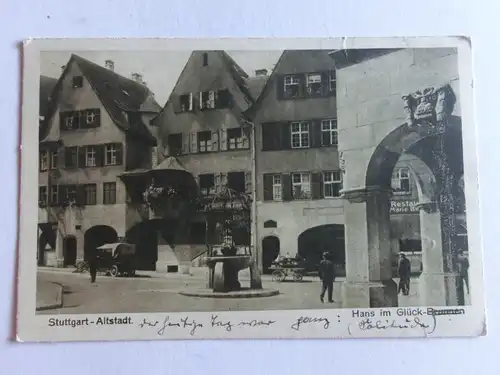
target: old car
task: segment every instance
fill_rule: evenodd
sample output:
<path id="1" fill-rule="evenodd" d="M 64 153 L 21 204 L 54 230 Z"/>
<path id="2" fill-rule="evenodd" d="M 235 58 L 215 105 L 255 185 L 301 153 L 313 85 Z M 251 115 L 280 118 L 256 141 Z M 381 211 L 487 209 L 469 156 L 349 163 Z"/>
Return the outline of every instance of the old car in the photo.
<path id="1" fill-rule="evenodd" d="M 136 268 L 136 264 L 135 260 L 136 256 L 136 250 L 135 245 L 126 243 L 110 243 L 97 247 L 97 268 L 98 272 L 103 272 L 114 277 L 121 275 L 126 275 L 130 277 L 135 275 Z"/>

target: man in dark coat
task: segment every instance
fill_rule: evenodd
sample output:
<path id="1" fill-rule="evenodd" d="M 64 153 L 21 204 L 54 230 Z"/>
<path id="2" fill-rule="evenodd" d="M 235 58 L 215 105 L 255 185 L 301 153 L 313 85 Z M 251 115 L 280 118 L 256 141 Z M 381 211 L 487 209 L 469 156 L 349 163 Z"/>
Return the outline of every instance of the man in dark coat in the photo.
<path id="1" fill-rule="evenodd" d="M 468 271 L 470 266 L 468 258 L 465 256 L 463 250 L 459 249 L 459 258 L 458 256 L 459 263 L 459 269 L 460 275 L 462 279 L 465 283 L 467 294 L 469 294 L 469 284 Z"/>
<path id="2" fill-rule="evenodd" d="M 91 249 L 93 250 L 89 251 L 88 258 L 89 267 L 89 271 L 91 278 L 91 283 L 95 283 L 96 279 L 97 269 L 97 250 L 95 249 Z"/>
<path id="3" fill-rule="evenodd" d="M 405 296 L 409 295 L 410 284 L 411 268 L 411 263 L 404 253 L 400 253 L 400 259 L 398 269 L 398 273 L 400 280 L 398 290 L 398 295 L 402 291 Z"/>
<path id="4" fill-rule="evenodd" d="M 326 291 L 328 291 L 328 300 L 331 304 L 334 302 L 333 297 L 333 286 L 335 278 L 335 271 L 334 264 L 331 259 L 331 256 L 328 252 L 323 253 L 323 258 L 319 266 L 319 275 L 322 282 L 322 288 L 321 292 L 320 297 L 321 302 L 324 302 L 324 296 Z"/>

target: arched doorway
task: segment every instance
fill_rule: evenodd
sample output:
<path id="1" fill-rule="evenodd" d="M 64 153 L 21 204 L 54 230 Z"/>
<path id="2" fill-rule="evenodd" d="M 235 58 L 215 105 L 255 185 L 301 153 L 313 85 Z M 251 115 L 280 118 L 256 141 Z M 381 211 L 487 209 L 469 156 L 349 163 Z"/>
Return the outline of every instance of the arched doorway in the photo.
<path id="1" fill-rule="evenodd" d="M 343 276 L 345 272 L 345 250 L 344 229 L 344 225 L 338 224 L 327 224 L 310 228 L 301 233 L 298 238 L 298 254 L 307 261 L 305 262 L 310 265 L 311 271 L 316 269 L 322 258 L 322 254 L 325 252 L 331 252 L 333 259 L 338 271 L 338 276 Z"/>
<path id="2" fill-rule="evenodd" d="M 262 251 L 263 273 L 267 274 L 271 273 L 269 269 L 273 262 L 278 256 L 280 252 L 280 242 L 278 237 L 274 236 L 266 236 L 262 241 Z"/>
<path id="3" fill-rule="evenodd" d="M 428 253 L 423 248 L 424 262 L 424 270 L 432 268 L 434 277 L 429 289 L 434 289 L 432 298 L 441 299 L 439 303 L 427 303 L 420 301 L 423 305 L 463 305 L 463 291 L 458 278 L 451 276 L 458 273 L 458 259 L 456 255 L 456 189 L 458 178 L 463 172 L 463 164 L 461 132 L 461 121 L 459 117 L 450 116 L 445 123 L 416 125 L 402 124 L 386 136 L 376 147 L 369 160 L 363 188 L 346 189 L 344 196 L 348 199 L 349 205 L 346 209 L 346 221 L 348 229 L 346 234 L 347 246 L 346 258 L 348 282 L 343 286 L 347 289 L 357 287 L 354 283 L 349 283 L 349 268 L 354 280 L 358 279 L 361 272 L 371 283 L 358 290 L 349 290 L 345 295 L 350 293 L 354 296 L 362 290 L 363 298 L 370 307 L 398 306 L 397 289 L 392 276 L 390 241 L 390 201 L 392 193 L 391 179 L 395 165 L 402 154 L 408 152 L 418 157 L 429 169 L 435 182 L 435 190 L 426 196 L 426 201 L 419 203 L 422 238 L 427 238 Z M 368 254 L 364 255 L 359 252 L 360 240 L 364 241 Z M 351 306 L 360 306 L 353 296 Z M 440 285 L 435 284 L 438 273 L 441 278 Z M 360 267 L 360 259 L 367 265 Z M 456 280 L 453 284 L 449 282 L 450 278 Z"/>
<path id="4" fill-rule="evenodd" d="M 72 266 L 76 265 L 77 253 L 77 241 L 75 237 L 73 236 L 68 236 L 63 239 L 63 248 L 64 266 Z"/>
<path id="5" fill-rule="evenodd" d="M 158 259 L 158 248 L 157 227 L 156 220 L 149 220 L 138 223 L 129 229 L 126 234 L 126 241 L 136 245 L 137 269 L 142 270 L 148 270 L 152 271 L 156 270 L 156 263 Z"/>
<path id="6" fill-rule="evenodd" d="M 108 243 L 116 243 L 118 240 L 118 235 L 116 231 L 112 227 L 104 225 L 100 225 L 89 228 L 85 233 L 84 240 L 84 259 L 87 260 L 89 259 L 89 255 L 93 251 L 98 247 Z"/>

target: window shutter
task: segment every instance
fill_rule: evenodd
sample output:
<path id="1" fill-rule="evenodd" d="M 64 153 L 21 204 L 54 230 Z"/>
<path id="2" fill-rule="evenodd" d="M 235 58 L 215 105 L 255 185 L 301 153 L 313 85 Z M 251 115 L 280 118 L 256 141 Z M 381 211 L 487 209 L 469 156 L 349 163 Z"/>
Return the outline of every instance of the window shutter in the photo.
<path id="1" fill-rule="evenodd" d="M 310 132 L 311 146 L 313 148 L 317 148 L 321 147 L 322 143 L 321 136 L 322 136 L 321 127 L 321 120 L 314 120 L 310 122 L 309 134 Z"/>
<path id="2" fill-rule="evenodd" d="M 65 148 L 61 148 L 57 150 L 57 164 L 59 168 L 64 168 L 65 166 Z"/>
<path id="3" fill-rule="evenodd" d="M 329 71 L 324 71 L 326 72 L 321 72 L 321 77 L 322 91 L 322 95 L 324 96 L 328 96 L 330 91 L 329 89 L 329 85 L 330 81 L 329 80 L 330 76 Z"/>
<path id="4" fill-rule="evenodd" d="M 249 148 L 249 135 L 246 129 L 242 128 L 242 147 L 245 148 Z"/>
<path id="5" fill-rule="evenodd" d="M 217 131 L 213 131 L 211 135 L 212 147 L 212 151 L 219 151 L 219 135 Z"/>
<path id="6" fill-rule="evenodd" d="M 263 177 L 263 189 L 264 187 L 263 196 L 264 194 L 263 199 L 265 201 L 272 201 L 273 199 L 273 174 L 264 174 Z"/>
<path id="7" fill-rule="evenodd" d="M 223 151 L 227 150 L 227 133 L 226 129 L 221 129 L 220 132 L 220 150 Z"/>
<path id="8" fill-rule="evenodd" d="M 252 192 L 252 172 L 245 172 L 245 192 L 249 194 L 253 193 Z"/>
<path id="9" fill-rule="evenodd" d="M 117 165 L 122 165 L 123 163 L 123 144 L 121 143 L 117 143 L 115 144 L 116 150 L 116 161 Z"/>
<path id="10" fill-rule="evenodd" d="M 105 145 L 99 145 L 97 146 L 96 147 L 96 165 L 99 166 L 103 166 L 105 163 Z"/>
<path id="11" fill-rule="evenodd" d="M 190 152 L 190 139 L 189 134 L 182 134 L 182 153 L 185 154 L 189 154 Z"/>
<path id="12" fill-rule="evenodd" d="M 94 110 L 95 117 L 94 122 L 94 127 L 100 127 L 101 125 L 101 110 L 99 108 Z"/>
<path id="13" fill-rule="evenodd" d="M 176 94 L 172 94 L 170 99 L 172 104 L 172 106 L 174 113 L 178 113 L 182 111 L 181 110 L 180 96 Z"/>
<path id="14" fill-rule="evenodd" d="M 280 124 L 281 128 L 281 143 L 279 148 L 282 149 L 291 149 L 291 134 L 290 123 L 282 123 Z"/>
<path id="15" fill-rule="evenodd" d="M 282 197 L 283 201 L 288 201 L 292 200 L 292 186 L 291 175 L 289 174 L 283 174 L 282 177 L 282 184 L 283 192 Z"/>
<path id="16" fill-rule="evenodd" d="M 312 199 L 318 199 L 322 198 L 321 191 L 321 180 L 322 176 L 321 173 L 312 173 L 311 176 L 311 191 Z"/>
<path id="17" fill-rule="evenodd" d="M 277 100 L 283 100 L 284 98 L 284 76 L 282 75 L 278 75 L 280 76 L 277 76 L 276 85 Z"/>
<path id="18" fill-rule="evenodd" d="M 198 151 L 197 133 L 195 132 L 191 132 L 190 135 L 190 149 L 191 153 L 197 153 Z"/>
<path id="19" fill-rule="evenodd" d="M 85 204 L 85 189 L 84 185 L 77 185 L 76 188 L 76 204 L 79 206 L 81 206 Z"/>
<path id="20" fill-rule="evenodd" d="M 75 111 L 74 114 L 75 123 L 74 128 L 77 129 L 84 128 L 84 125 L 86 120 L 84 116 L 86 116 L 85 115 L 84 111 Z"/>
<path id="21" fill-rule="evenodd" d="M 189 111 L 193 111 L 194 109 L 194 104 L 193 93 L 189 93 L 189 104 L 188 109 Z"/>
<path id="22" fill-rule="evenodd" d="M 305 74 L 300 74 L 302 75 L 298 75 L 299 79 L 299 97 L 303 97 L 307 95 L 308 95 L 307 88 L 307 79 Z"/>
<path id="23" fill-rule="evenodd" d="M 217 92 L 217 98 L 216 107 L 219 108 L 228 108 L 232 107 L 232 96 L 228 89 L 224 89 Z"/>
<path id="24" fill-rule="evenodd" d="M 72 167 L 71 162 L 71 157 L 72 147 L 66 147 L 63 152 L 64 156 L 64 164 L 63 164 L 65 168 L 70 168 Z"/>
<path id="25" fill-rule="evenodd" d="M 67 186 L 63 185 L 59 185 L 58 188 L 57 204 L 60 205 L 66 203 L 66 198 Z"/>
<path id="26" fill-rule="evenodd" d="M 86 166 L 86 147 L 78 147 L 78 165 L 76 165 L 80 168 L 85 168 Z"/>
<path id="27" fill-rule="evenodd" d="M 199 92 L 199 109 L 202 110 L 204 109 L 203 96 L 203 92 Z"/>

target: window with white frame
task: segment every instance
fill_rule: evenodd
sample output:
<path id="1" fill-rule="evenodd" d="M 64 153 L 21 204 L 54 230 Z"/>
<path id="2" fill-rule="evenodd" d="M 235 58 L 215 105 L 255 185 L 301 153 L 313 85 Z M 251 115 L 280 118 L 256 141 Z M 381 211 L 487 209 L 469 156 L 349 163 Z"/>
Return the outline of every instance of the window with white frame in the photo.
<path id="1" fill-rule="evenodd" d="M 276 201 L 281 201 L 282 199 L 282 184 L 281 175 L 273 175 L 273 183 L 272 188 L 273 200 Z"/>
<path id="2" fill-rule="evenodd" d="M 86 112 L 86 124 L 89 125 L 94 125 L 96 118 L 96 114 L 92 111 L 90 110 Z"/>
<path id="3" fill-rule="evenodd" d="M 290 98 L 298 96 L 300 92 L 300 77 L 297 75 L 289 75 L 284 77 L 284 91 L 285 97 Z"/>
<path id="4" fill-rule="evenodd" d="M 200 109 L 214 109 L 215 107 L 216 95 L 215 91 L 208 91 L 206 92 L 200 92 Z"/>
<path id="5" fill-rule="evenodd" d="M 48 168 L 48 151 L 45 150 L 40 152 L 40 170 L 43 171 L 47 170 Z"/>
<path id="6" fill-rule="evenodd" d="M 116 165 L 117 163 L 117 150 L 116 145 L 112 144 L 107 144 L 105 147 L 105 165 Z"/>
<path id="7" fill-rule="evenodd" d="M 322 142 L 322 146 L 333 146 L 338 144 L 338 138 L 337 119 L 326 119 L 321 121 L 321 130 Z"/>
<path id="8" fill-rule="evenodd" d="M 329 91 L 333 93 L 337 92 L 336 91 L 336 72 L 335 70 L 331 70 L 329 74 Z"/>
<path id="9" fill-rule="evenodd" d="M 291 124 L 291 144 L 292 148 L 305 148 L 309 147 L 309 122 L 295 122 Z"/>
<path id="10" fill-rule="evenodd" d="M 198 152 L 208 152 L 212 151 L 212 132 L 210 131 L 200 131 L 202 132 L 198 132 L 197 136 L 198 140 Z"/>
<path id="11" fill-rule="evenodd" d="M 310 173 L 292 173 L 292 195 L 293 199 L 307 199 L 311 198 L 311 194 Z"/>
<path id="12" fill-rule="evenodd" d="M 321 74 L 317 73 L 309 73 L 311 74 L 307 74 L 307 90 L 310 95 L 321 95 L 322 93 L 322 83 Z"/>
<path id="13" fill-rule="evenodd" d="M 340 192 L 342 188 L 342 176 L 340 171 L 331 171 L 329 172 L 323 172 L 323 180 L 324 194 L 324 198 L 334 198 L 340 196 Z"/>
<path id="14" fill-rule="evenodd" d="M 85 166 L 88 167 L 95 167 L 96 165 L 96 148 L 91 146 L 87 146 L 85 152 Z"/>
<path id="15" fill-rule="evenodd" d="M 410 173 L 409 168 L 405 167 L 400 168 L 396 168 L 394 172 L 392 177 L 391 186 L 395 194 L 402 195 L 410 194 L 411 190 L 410 189 Z"/>
<path id="16" fill-rule="evenodd" d="M 180 95 L 179 99 L 180 103 L 180 111 L 182 112 L 186 112 L 193 111 L 194 107 L 193 106 L 193 95 L 192 93 L 188 93 L 190 94 Z"/>
<path id="17" fill-rule="evenodd" d="M 241 149 L 246 147 L 244 147 L 243 138 L 243 133 L 241 128 L 229 128 L 231 129 L 227 129 L 228 147 L 230 149 Z"/>

